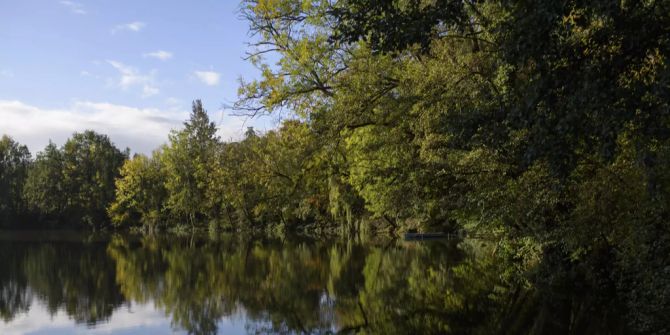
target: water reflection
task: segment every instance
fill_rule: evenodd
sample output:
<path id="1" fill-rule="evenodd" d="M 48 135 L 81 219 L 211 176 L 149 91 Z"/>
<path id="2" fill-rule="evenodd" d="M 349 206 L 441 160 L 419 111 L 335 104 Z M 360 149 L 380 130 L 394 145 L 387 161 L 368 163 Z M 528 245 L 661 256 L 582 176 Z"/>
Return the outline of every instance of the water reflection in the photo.
<path id="1" fill-rule="evenodd" d="M 496 259 L 489 243 L 477 240 L 410 243 L 387 241 L 366 244 L 343 241 L 322 241 L 306 239 L 252 239 L 227 235 L 214 238 L 165 236 L 133 237 L 119 235 L 81 238 L 74 236 L 56 239 L 51 235 L 47 238 L 4 236 L 0 241 L 0 329 L 10 329 L 27 318 L 51 318 L 51 322 L 39 319 L 40 330 L 56 330 L 63 315 L 74 321 L 73 329 L 93 329 L 121 323 L 120 319 L 138 311 L 161 320 L 153 332 L 179 331 L 196 334 L 229 333 L 375 333 L 379 334 L 508 333 L 567 333 L 576 330 L 574 309 L 566 309 L 573 314 L 554 316 L 556 304 L 547 304 L 546 294 L 533 290 L 505 285 L 499 280 L 503 265 Z M 146 324 L 131 324 L 125 328 L 124 333 L 147 333 Z M 575 306 L 575 300 L 559 306 Z"/>

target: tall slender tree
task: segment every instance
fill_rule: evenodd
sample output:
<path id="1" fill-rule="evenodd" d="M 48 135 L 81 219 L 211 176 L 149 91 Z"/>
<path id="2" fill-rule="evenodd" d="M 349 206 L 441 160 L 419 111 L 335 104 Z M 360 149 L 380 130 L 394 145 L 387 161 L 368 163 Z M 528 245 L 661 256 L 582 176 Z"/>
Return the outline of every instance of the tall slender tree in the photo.
<path id="1" fill-rule="evenodd" d="M 164 158 L 165 168 L 167 176 L 166 187 L 168 193 L 167 206 L 173 215 L 179 219 L 186 219 L 192 227 L 199 222 L 217 217 L 219 204 L 211 193 L 214 180 L 213 176 L 217 165 L 216 155 L 219 145 L 219 139 L 216 134 L 217 130 L 215 124 L 209 120 L 208 114 L 202 105 L 201 100 L 194 100 L 189 120 L 184 123 L 184 129 L 172 132 L 169 137 L 170 145 L 166 148 Z"/>

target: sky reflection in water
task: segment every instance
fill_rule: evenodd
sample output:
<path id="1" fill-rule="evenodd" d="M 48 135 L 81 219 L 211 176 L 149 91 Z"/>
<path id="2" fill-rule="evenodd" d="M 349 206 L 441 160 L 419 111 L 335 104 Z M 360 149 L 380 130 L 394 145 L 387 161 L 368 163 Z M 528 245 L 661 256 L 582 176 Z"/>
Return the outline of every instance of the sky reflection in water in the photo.
<path id="1" fill-rule="evenodd" d="M 450 240 L 422 243 L 389 240 L 360 243 L 349 240 L 327 241 L 306 238 L 264 239 L 224 235 L 209 237 L 163 235 L 150 237 L 115 235 L 90 236 L 43 233 L 0 233 L 0 334 L 150 334 L 181 333 L 204 334 L 287 333 L 365 333 L 392 334 L 497 333 L 502 329 L 512 333 L 559 333 L 581 315 L 576 314 L 565 320 L 559 317 L 567 306 L 579 306 L 579 300 L 566 299 L 567 305 L 547 304 L 543 297 L 557 297 L 505 285 L 500 281 L 503 265 L 494 255 L 491 243 L 479 240 Z M 596 316 L 588 314 L 584 320 L 597 320 Z"/>

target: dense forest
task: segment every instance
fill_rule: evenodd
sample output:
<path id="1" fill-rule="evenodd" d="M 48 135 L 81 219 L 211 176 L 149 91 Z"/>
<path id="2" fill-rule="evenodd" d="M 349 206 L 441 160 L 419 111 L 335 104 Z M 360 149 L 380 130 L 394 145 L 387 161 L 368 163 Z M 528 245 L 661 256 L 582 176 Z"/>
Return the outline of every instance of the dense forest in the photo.
<path id="1" fill-rule="evenodd" d="M 27 149 L 6 136 L 0 142 L 0 216 L 3 228 L 44 227 L 136 228 L 141 230 L 206 228 L 217 230 L 329 231 L 344 235 L 417 230 L 465 231 L 499 240 L 496 252 L 507 255 L 527 273 L 543 262 L 553 262 L 562 275 L 589 279 L 607 298 L 631 310 L 626 322 L 639 333 L 670 331 L 670 78 L 670 1 L 584 1 L 342 0 L 335 1 L 245 0 L 240 11 L 250 24 L 252 43 L 248 59 L 262 71 L 259 80 L 241 82 L 236 112 L 251 116 L 266 114 L 281 115 L 285 120 L 277 129 L 261 134 L 249 129 L 241 142 L 221 142 L 200 101 L 195 101 L 189 121 L 169 135 L 169 142 L 149 156 L 133 155 L 115 147 L 107 137 L 91 131 L 76 134 L 61 147 L 50 144 L 33 160 Z"/>

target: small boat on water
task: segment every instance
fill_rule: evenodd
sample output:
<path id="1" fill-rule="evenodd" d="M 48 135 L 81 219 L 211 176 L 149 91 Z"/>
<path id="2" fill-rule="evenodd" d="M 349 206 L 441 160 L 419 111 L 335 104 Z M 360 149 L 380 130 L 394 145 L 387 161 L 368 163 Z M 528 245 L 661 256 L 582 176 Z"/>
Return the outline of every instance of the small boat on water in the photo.
<path id="1" fill-rule="evenodd" d="M 439 232 L 427 232 L 423 233 L 415 232 L 407 232 L 404 236 L 404 240 L 420 240 L 439 239 L 448 237 L 448 234 Z"/>

